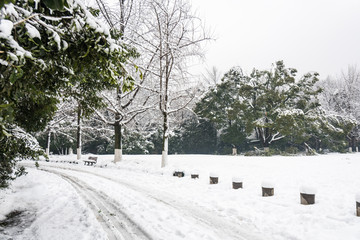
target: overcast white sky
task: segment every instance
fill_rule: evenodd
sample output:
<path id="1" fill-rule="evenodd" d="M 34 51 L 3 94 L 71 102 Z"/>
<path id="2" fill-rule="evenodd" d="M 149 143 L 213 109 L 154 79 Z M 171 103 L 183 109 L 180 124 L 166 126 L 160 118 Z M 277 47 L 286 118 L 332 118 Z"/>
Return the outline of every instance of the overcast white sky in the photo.
<path id="1" fill-rule="evenodd" d="M 261 69 L 269 69 L 272 63 L 278 60 L 284 60 L 286 66 L 298 69 L 301 75 L 309 71 L 319 71 L 321 79 L 329 75 L 339 75 L 341 71 L 346 69 L 348 65 L 356 65 L 360 68 L 360 0 L 221 0 L 190 0 L 194 8 L 207 25 L 214 31 L 216 40 L 207 46 L 206 65 L 210 68 L 215 65 L 223 74 L 234 66 L 239 66 L 248 72 L 254 67 Z"/>

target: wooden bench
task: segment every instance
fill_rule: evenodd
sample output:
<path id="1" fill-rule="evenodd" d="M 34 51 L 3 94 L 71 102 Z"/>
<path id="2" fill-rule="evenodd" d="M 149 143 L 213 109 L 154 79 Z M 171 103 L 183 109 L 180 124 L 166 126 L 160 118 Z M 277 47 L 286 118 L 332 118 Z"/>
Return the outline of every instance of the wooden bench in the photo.
<path id="1" fill-rule="evenodd" d="M 92 156 L 88 157 L 88 160 L 84 160 L 84 165 L 88 165 L 91 166 L 97 163 L 97 157 L 90 157 Z"/>

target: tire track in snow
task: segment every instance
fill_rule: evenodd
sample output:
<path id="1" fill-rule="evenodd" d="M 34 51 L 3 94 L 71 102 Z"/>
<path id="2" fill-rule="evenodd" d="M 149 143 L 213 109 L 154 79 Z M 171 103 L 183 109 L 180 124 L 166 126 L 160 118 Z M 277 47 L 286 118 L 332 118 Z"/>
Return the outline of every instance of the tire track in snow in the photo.
<path id="1" fill-rule="evenodd" d="M 43 170 L 60 176 L 66 181 L 70 183 L 79 194 L 86 202 L 94 213 L 97 219 L 100 223 L 108 235 L 109 240 L 115 240 L 152 239 L 146 232 L 137 225 L 120 209 L 104 194 L 100 194 L 94 189 L 85 183 L 76 178 L 60 172 L 46 169 L 41 169 Z"/>
<path id="2" fill-rule="evenodd" d="M 84 170 L 62 167 L 55 167 L 51 166 L 51 168 L 57 168 L 88 174 L 119 184 L 136 192 L 138 192 L 144 195 L 180 212 L 187 217 L 192 218 L 204 224 L 214 231 L 220 236 L 224 239 L 252 240 L 265 239 L 260 234 L 256 233 L 256 229 L 253 227 L 251 228 L 243 226 L 230 222 L 214 212 L 209 212 L 196 206 L 189 202 L 180 201 L 175 198 L 168 197 L 169 195 L 159 191 L 154 192 L 154 189 L 148 189 L 143 187 L 143 186 L 105 176 L 101 174 L 96 173 Z"/>

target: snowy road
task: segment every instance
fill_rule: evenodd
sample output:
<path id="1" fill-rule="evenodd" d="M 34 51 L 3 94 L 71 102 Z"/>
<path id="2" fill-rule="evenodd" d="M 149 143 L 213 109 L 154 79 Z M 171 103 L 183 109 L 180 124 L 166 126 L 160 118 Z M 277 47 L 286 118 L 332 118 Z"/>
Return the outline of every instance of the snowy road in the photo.
<path id="1" fill-rule="evenodd" d="M 59 175 L 65 180 L 69 182 L 86 201 L 107 233 L 110 239 L 181 239 L 185 237 L 192 239 L 262 239 L 250 231 L 221 217 L 205 209 L 202 209 L 188 202 L 180 201 L 172 196 L 154 188 L 149 189 L 141 185 L 111 177 L 105 175 L 84 170 L 58 166 L 42 167 L 43 170 Z M 141 219 L 137 216 L 140 211 L 142 213 Z M 187 228 L 187 232 L 182 231 Z"/>
<path id="2" fill-rule="evenodd" d="M 68 175 L 54 170 L 43 170 L 60 176 L 71 184 L 79 194 L 86 202 L 91 209 L 102 226 L 108 235 L 109 240 L 125 240 L 140 239 L 138 240 L 147 239 L 152 239 L 145 232 L 122 212 L 116 205 L 116 203 L 104 194 L 101 194 L 93 188 L 77 178 Z"/>

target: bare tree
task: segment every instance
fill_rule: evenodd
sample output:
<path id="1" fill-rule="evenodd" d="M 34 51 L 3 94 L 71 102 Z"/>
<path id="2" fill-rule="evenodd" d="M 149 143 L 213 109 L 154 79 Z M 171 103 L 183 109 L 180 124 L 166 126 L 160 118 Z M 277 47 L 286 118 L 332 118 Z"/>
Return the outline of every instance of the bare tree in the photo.
<path id="1" fill-rule="evenodd" d="M 322 105 L 327 111 L 335 113 L 358 122 L 360 121 L 360 72 L 357 68 L 357 66 L 349 66 L 347 70 L 342 72 L 340 76 L 335 78 L 329 77 L 321 83 L 324 90 L 322 94 Z M 359 129 L 356 123 L 356 125 L 353 129 L 347 136 L 349 144 L 349 149 L 354 150 L 356 149 L 357 144 L 359 136 Z"/>
<path id="2" fill-rule="evenodd" d="M 72 130 L 74 130 L 73 122 L 74 118 L 73 109 L 73 105 L 71 102 L 67 101 L 61 101 L 57 106 L 57 110 L 53 118 L 47 125 L 45 129 L 42 133 L 46 133 L 46 143 L 45 152 L 49 157 L 51 141 L 51 136 L 59 135 L 63 135 L 64 136 L 72 141 L 75 140 L 71 133 Z"/>
<path id="3" fill-rule="evenodd" d="M 167 165 L 168 146 L 170 115 L 187 107 L 195 97 L 194 88 L 194 83 L 189 81 L 189 75 L 187 71 L 187 62 L 202 56 L 202 42 L 210 39 L 200 19 L 192 14 L 190 4 L 185 0 L 163 0 L 127 1 L 127 7 L 124 0 L 119 0 L 119 11 L 110 13 L 106 7 L 102 7 L 102 12 L 109 12 L 104 14 L 106 21 L 112 26 L 119 26 L 123 34 L 123 40 L 136 47 L 140 57 L 135 60 L 137 64 L 143 73 L 143 81 L 137 86 L 141 89 L 146 89 L 148 93 L 154 93 L 158 94 L 158 104 L 160 112 L 162 116 L 163 128 L 162 167 Z M 111 18 L 111 16 L 116 16 L 116 22 Z"/>
<path id="4" fill-rule="evenodd" d="M 185 108 L 191 102 L 195 95 L 189 92 L 188 88 L 191 87 L 191 83 L 187 82 L 188 78 L 186 62 L 193 58 L 202 56 L 202 42 L 210 39 L 200 19 L 192 14 L 190 4 L 184 0 L 151 0 L 148 7 L 149 10 L 147 18 L 143 23 L 145 32 L 141 33 L 142 45 L 138 47 L 143 51 L 153 55 L 156 59 L 152 75 L 158 79 L 159 104 L 159 108 L 163 117 L 163 137 L 162 158 L 161 167 L 167 166 L 168 152 L 169 124 L 169 118 L 171 114 Z"/>
<path id="5" fill-rule="evenodd" d="M 103 92 L 102 95 L 107 105 L 106 111 L 102 111 L 95 110 L 97 118 L 101 121 L 106 124 L 114 127 L 115 135 L 115 151 L 114 162 L 122 161 L 122 130 L 124 126 L 128 124 L 136 118 L 139 114 L 143 113 L 148 110 L 154 108 L 154 94 L 142 94 L 140 97 L 140 87 L 138 87 L 136 91 L 133 91 L 124 93 L 119 91 L 120 87 L 117 92 L 111 91 Z"/>
<path id="6" fill-rule="evenodd" d="M 221 76 L 222 75 L 220 71 L 219 71 L 217 67 L 214 66 L 210 69 L 206 69 L 206 73 L 204 74 L 203 75 L 203 79 L 205 82 L 207 86 L 214 86 L 220 82 Z"/>
<path id="7" fill-rule="evenodd" d="M 122 161 L 122 131 L 123 127 L 131 122 L 140 114 L 155 107 L 153 96 L 154 92 L 152 87 L 144 86 L 144 82 L 148 77 L 151 64 L 154 58 L 147 59 L 141 58 L 146 63 L 142 65 L 142 72 L 140 78 L 138 73 L 133 74 L 136 82 L 133 90 L 129 92 L 124 92 L 123 80 L 119 78 L 119 86 L 115 91 L 111 92 L 108 91 L 101 93 L 107 105 L 106 112 L 96 111 L 97 118 L 106 124 L 114 127 L 115 137 L 115 145 L 114 162 Z M 95 0 L 104 18 L 110 27 L 118 30 L 122 37 L 122 41 L 129 44 L 134 45 L 135 39 L 138 37 L 136 33 L 138 28 L 139 18 L 142 13 L 143 5 L 142 1 L 127 0 L 129 1 L 119 0 L 116 4 L 117 6 L 113 7 L 109 5 L 110 3 L 103 0 Z"/>

